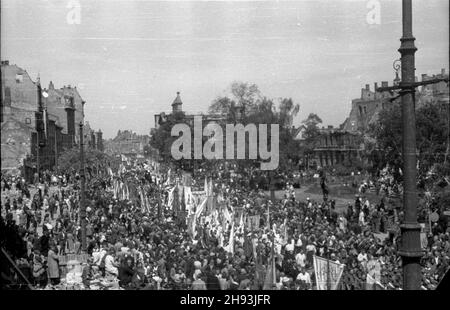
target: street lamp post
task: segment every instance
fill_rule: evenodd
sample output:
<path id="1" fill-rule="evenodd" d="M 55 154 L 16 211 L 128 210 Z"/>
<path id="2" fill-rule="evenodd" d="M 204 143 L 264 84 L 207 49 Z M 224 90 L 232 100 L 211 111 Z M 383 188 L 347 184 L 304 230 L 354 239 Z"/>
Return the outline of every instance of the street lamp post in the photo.
<path id="1" fill-rule="evenodd" d="M 437 83 L 444 81 L 448 81 L 448 79 L 442 78 L 419 82 L 415 82 L 415 53 L 417 49 L 414 44 L 415 39 L 412 33 L 412 0 L 402 0 L 402 11 L 403 33 L 399 50 L 401 57 L 401 81 L 398 86 L 378 88 L 376 91 L 387 91 L 400 90 L 402 110 L 403 142 L 402 148 L 403 154 L 404 214 L 404 219 L 401 225 L 401 230 L 402 238 L 401 247 L 398 252 L 402 258 L 403 272 L 403 289 L 408 290 L 417 290 L 420 288 L 422 275 L 421 271 L 420 260 L 423 254 L 420 241 L 420 232 L 421 228 L 417 220 L 417 204 L 418 198 L 417 194 L 416 173 L 416 130 L 415 107 L 415 88 L 419 86 Z"/>
<path id="2" fill-rule="evenodd" d="M 412 32 L 412 0 L 403 0 L 402 10 L 403 20 L 403 34 L 399 51 L 401 55 L 401 75 L 400 90 L 402 109 L 403 145 L 402 144 L 403 158 L 404 198 L 404 220 L 401 225 L 402 239 L 401 248 L 399 252 L 402 258 L 403 272 L 403 288 L 407 290 L 418 290 L 421 285 L 421 280 L 422 276 L 420 264 L 420 260 L 423 255 L 420 240 L 420 232 L 421 228 L 417 220 L 417 200 L 418 202 L 416 179 L 416 130 L 415 107 L 415 89 L 414 85 L 415 79 L 415 53 L 417 49 L 414 44 L 414 38 Z"/>
<path id="3" fill-rule="evenodd" d="M 79 212 L 81 228 L 81 236 L 82 240 L 81 243 L 83 252 L 86 253 L 87 249 L 86 234 L 86 216 L 85 193 L 85 178 L 84 155 L 83 132 L 83 124 L 81 121 L 79 125 L 80 129 L 79 131 L 80 137 L 80 205 Z"/>

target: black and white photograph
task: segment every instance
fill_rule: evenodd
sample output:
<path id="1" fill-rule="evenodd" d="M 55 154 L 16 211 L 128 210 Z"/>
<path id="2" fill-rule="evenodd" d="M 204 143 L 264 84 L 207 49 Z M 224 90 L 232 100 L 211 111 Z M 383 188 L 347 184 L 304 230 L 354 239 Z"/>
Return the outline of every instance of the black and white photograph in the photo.
<path id="1" fill-rule="evenodd" d="M 439 291 L 450 285 L 450 180 L 449 25 L 449 0 L 282 0 L 250 1 L 228 0 L 202 1 L 178 0 L 1 0 L 1 221 L 0 225 L 1 291 L 76 291 L 81 296 L 87 291 L 115 291 L 116 296 L 145 291 L 146 298 L 174 290 L 172 298 L 164 294 L 167 305 L 192 305 L 213 308 L 224 305 L 279 306 L 275 291 Z M 318 292 L 290 292 L 293 298 Z"/>

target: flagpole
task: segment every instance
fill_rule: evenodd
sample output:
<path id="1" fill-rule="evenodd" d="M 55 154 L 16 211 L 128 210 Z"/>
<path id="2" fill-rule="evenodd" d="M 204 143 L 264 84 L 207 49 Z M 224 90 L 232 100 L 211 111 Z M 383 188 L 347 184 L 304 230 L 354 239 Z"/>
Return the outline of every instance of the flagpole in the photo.
<path id="1" fill-rule="evenodd" d="M 330 259 L 329 250 L 327 246 L 327 290 L 330 290 L 331 289 L 330 276 L 330 265 L 329 267 Z"/>
<path id="2" fill-rule="evenodd" d="M 272 250 L 271 248 L 272 256 L 271 268 L 272 270 L 272 281 L 275 286 L 276 284 L 276 279 L 275 264 L 275 260 L 274 243 L 274 235 L 272 235 Z"/>

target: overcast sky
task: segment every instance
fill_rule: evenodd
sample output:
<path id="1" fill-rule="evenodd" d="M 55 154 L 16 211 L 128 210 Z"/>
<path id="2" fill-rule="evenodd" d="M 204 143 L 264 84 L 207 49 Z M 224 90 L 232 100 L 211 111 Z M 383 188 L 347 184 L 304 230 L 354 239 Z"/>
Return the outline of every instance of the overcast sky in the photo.
<path id="1" fill-rule="evenodd" d="M 351 107 L 351 99 L 359 97 L 362 86 L 386 80 L 391 84 L 395 75 L 391 65 L 399 56 L 401 29 L 401 0 L 380 0 L 380 25 L 367 23 L 368 0 L 300 1 L 212 1 L 94 0 L 1 0 L 1 57 L 26 69 L 34 81 L 39 71 L 42 84 L 46 87 L 51 79 L 57 88 L 67 85 L 77 86 L 86 103 L 86 118 L 93 128 L 102 128 L 105 138 L 113 138 L 119 129 L 130 129 L 146 135 L 154 124 L 153 114 L 170 110 L 177 91 L 181 92 L 184 110 L 191 112 L 205 111 L 213 99 L 225 93 L 231 82 L 238 80 L 257 84 L 264 95 L 271 98 L 290 97 L 302 107 L 295 121 L 296 126 L 311 112 L 317 113 L 323 120 L 325 125 L 339 125 L 346 119 Z M 413 31 L 418 49 L 416 56 L 416 75 L 439 73 L 442 68 L 449 69 L 449 0 L 414 0 L 413 5 Z M 68 24 L 69 2 L 79 2 L 81 6 L 81 24 Z"/>

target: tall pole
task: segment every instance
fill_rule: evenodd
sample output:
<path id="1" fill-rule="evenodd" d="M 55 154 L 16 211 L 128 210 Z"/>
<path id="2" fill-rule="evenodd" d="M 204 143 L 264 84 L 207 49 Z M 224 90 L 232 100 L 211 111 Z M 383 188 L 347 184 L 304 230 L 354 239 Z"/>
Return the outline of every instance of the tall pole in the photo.
<path id="1" fill-rule="evenodd" d="M 81 121 L 79 125 L 80 129 L 79 131 L 80 137 L 80 184 L 81 182 L 80 189 L 80 204 L 79 213 L 81 226 L 82 238 L 81 242 L 82 250 L 85 254 L 87 252 L 86 235 L 86 216 L 85 193 L 85 177 L 84 156 L 83 133 L 83 124 Z"/>
<path id="2" fill-rule="evenodd" d="M 422 274 L 421 273 L 420 260 L 423 254 L 422 253 L 420 241 L 420 231 L 421 227 L 417 221 L 417 202 L 418 198 L 417 194 L 416 177 L 416 131 L 415 108 L 415 57 L 414 55 L 417 50 L 414 44 L 414 38 L 412 32 L 412 0 L 402 0 L 403 35 L 401 39 L 401 46 L 398 51 L 401 53 L 401 68 L 402 76 L 400 85 L 401 91 L 403 138 L 403 172 L 404 194 L 404 218 L 403 222 L 400 226 L 402 239 L 401 248 L 398 253 L 402 257 L 403 273 L 403 290 L 420 290 Z"/>
<path id="3" fill-rule="evenodd" d="M 330 256 L 329 251 L 327 246 L 326 252 L 327 250 L 327 256 L 326 254 L 327 258 L 327 290 L 331 290 L 330 275 Z"/>
<path id="4" fill-rule="evenodd" d="M 40 141 L 39 137 L 40 135 L 40 131 L 37 131 L 37 150 L 36 163 L 36 167 L 38 178 L 38 184 L 40 181 Z"/>
<path id="5" fill-rule="evenodd" d="M 59 167 L 58 166 L 58 156 L 57 141 L 57 130 L 55 130 L 55 137 L 54 141 L 55 145 L 55 168 Z"/>

